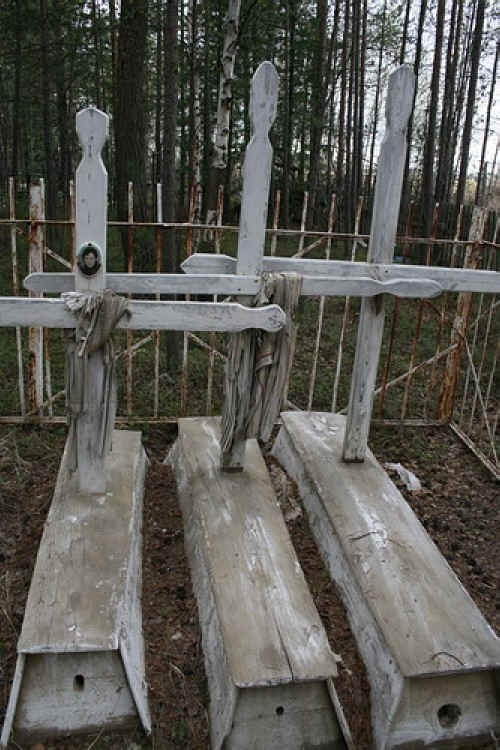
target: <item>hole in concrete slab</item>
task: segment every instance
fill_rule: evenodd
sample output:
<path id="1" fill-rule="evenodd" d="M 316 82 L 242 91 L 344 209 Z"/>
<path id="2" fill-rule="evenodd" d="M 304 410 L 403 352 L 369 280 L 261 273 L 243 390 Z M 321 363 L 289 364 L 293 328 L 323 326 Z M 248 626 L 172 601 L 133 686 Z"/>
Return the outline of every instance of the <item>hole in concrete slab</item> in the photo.
<path id="1" fill-rule="evenodd" d="M 278 706 L 276 709 L 276 713 L 279 717 L 280 716 L 284 714 L 284 707 L 282 706 Z"/>
<path id="2" fill-rule="evenodd" d="M 74 678 L 73 683 L 73 687 L 75 691 L 83 691 L 84 689 L 85 683 L 85 679 L 83 675 L 79 674 L 77 674 Z"/>
<path id="3" fill-rule="evenodd" d="M 455 704 L 445 704 L 439 708 L 437 713 L 439 722 L 442 728 L 448 728 L 452 727 L 456 725 L 461 715 L 461 710 L 459 706 Z"/>

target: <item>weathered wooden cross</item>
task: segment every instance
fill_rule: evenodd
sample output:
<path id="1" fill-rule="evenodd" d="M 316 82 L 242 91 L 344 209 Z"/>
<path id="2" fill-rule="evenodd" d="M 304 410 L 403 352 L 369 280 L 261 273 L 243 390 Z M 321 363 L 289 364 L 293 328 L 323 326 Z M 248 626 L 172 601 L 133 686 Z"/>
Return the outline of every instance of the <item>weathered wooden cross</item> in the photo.
<path id="1" fill-rule="evenodd" d="M 131 294 L 159 293 L 222 294 L 238 296 L 244 304 L 260 290 L 263 273 L 295 272 L 302 276 L 301 294 L 311 296 L 358 296 L 363 297 L 343 454 L 346 461 L 362 461 L 366 453 L 375 382 L 384 323 L 383 293 L 412 298 L 435 297 L 444 291 L 499 292 L 499 274 L 494 272 L 392 264 L 406 150 L 406 130 L 413 95 L 414 77 L 409 66 L 402 66 L 390 76 L 386 108 L 386 131 L 380 155 L 367 263 L 357 262 L 264 257 L 265 234 L 272 156 L 268 133 L 276 112 L 278 78 L 272 63 L 262 63 L 252 81 L 251 114 L 253 134 L 246 153 L 237 258 L 211 254 L 194 254 L 183 263 L 184 274 L 104 274 L 105 256 L 95 280 L 91 282 L 77 269 L 75 273 L 33 274 L 26 279 L 25 286 L 32 291 L 63 292 L 105 286 L 113 291 Z M 119 327 L 183 330 L 241 330 L 247 326 L 277 330 L 284 322 L 277 308 L 251 308 L 204 303 L 130 302 L 131 318 L 120 321 Z M 73 317 L 59 300 L 5 300 L 0 302 L 3 325 L 25 325 L 34 322 L 61 327 L 74 325 Z M 93 206 L 105 206 L 105 172 L 94 142 L 97 136 L 88 136 L 87 156 L 80 168 L 86 164 L 100 174 L 103 185 L 101 192 L 91 189 Z M 77 230 L 77 249 L 97 236 L 96 244 L 104 246 L 103 230 L 96 233 Z M 88 200 L 77 198 L 77 229 Z M 93 123 L 106 116 L 91 109 L 88 116 Z M 234 447 L 236 467 L 243 456 L 241 444 Z M 104 141 L 107 120 L 101 120 L 101 146 Z M 77 176 L 77 191 L 82 176 L 80 172 Z"/>
<path id="2" fill-rule="evenodd" d="M 242 229 L 253 234 L 245 237 L 245 256 L 234 259 L 225 255 L 194 254 L 181 265 L 188 273 L 257 274 L 263 272 L 294 272 L 302 276 L 302 294 L 312 296 L 358 296 L 363 298 L 359 323 L 343 453 L 344 461 L 363 461 L 366 454 L 376 377 L 384 324 L 383 293 L 408 298 L 433 298 L 445 291 L 496 293 L 500 292 L 500 276 L 497 272 L 392 264 L 396 234 L 406 150 L 406 129 L 413 99 L 414 75 L 410 67 L 405 64 L 393 72 L 389 80 L 386 107 L 386 129 L 379 160 L 367 263 L 357 262 L 263 257 L 265 216 L 254 214 L 255 223 L 253 230 L 245 224 L 246 206 L 242 203 Z M 240 275 L 242 286 L 247 283 L 247 276 Z M 264 181 L 259 188 L 264 190 Z"/>
<path id="3" fill-rule="evenodd" d="M 84 155 L 76 174 L 76 234 L 77 264 L 73 273 L 62 274 L 38 273 L 26 278 L 25 287 L 43 292 L 72 292 L 95 293 L 108 288 L 116 292 L 137 293 L 174 293 L 255 294 L 261 281 L 257 275 L 245 277 L 243 285 L 237 276 L 206 275 L 190 277 L 180 274 L 151 275 L 106 274 L 107 173 L 101 158 L 101 151 L 108 133 L 108 116 L 94 108 L 82 110 L 77 116 L 77 131 Z M 250 309 L 236 303 L 129 301 L 129 316 L 121 318 L 117 327 L 133 329 L 219 331 L 237 332 L 249 327 L 272 331 L 280 330 L 286 320 L 283 311 L 276 304 Z M 84 388 L 93 396 L 77 420 L 76 430 L 79 482 L 81 490 L 102 494 L 105 489 L 105 457 L 99 450 L 98 427 L 99 417 L 105 407 L 104 398 L 105 382 L 104 353 L 102 349 L 88 355 L 88 378 Z M 4 298 L 0 301 L 0 324 L 4 326 L 21 326 L 34 325 L 70 329 L 76 327 L 75 318 L 64 299 L 34 299 Z M 253 90 L 259 92 L 253 112 L 257 138 L 270 150 L 267 133 L 275 115 L 277 87 L 268 67 L 264 66 L 254 81 Z M 274 87 L 269 96 L 263 98 L 262 92 Z M 270 156 L 266 169 L 270 175 Z"/>

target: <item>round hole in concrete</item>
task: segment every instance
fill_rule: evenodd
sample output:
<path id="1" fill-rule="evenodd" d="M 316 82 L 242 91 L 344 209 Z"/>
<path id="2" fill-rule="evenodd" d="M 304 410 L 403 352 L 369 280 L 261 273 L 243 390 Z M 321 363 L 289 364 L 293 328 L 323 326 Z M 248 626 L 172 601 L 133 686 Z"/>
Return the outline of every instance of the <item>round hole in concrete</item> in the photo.
<path id="1" fill-rule="evenodd" d="M 77 674 L 74 678 L 73 683 L 73 687 L 75 691 L 83 691 L 84 689 L 85 683 L 85 679 L 83 675 L 79 674 Z"/>
<path id="2" fill-rule="evenodd" d="M 458 722 L 461 715 L 461 711 L 460 707 L 456 704 L 445 704 L 440 707 L 437 713 L 439 722 L 442 728 L 447 728 L 454 727 Z"/>
<path id="3" fill-rule="evenodd" d="M 278 706 L 276 709 L 276 713 L 279 717 L 280 716 L 284 714 L 284 707 L 282 706 Z"/>

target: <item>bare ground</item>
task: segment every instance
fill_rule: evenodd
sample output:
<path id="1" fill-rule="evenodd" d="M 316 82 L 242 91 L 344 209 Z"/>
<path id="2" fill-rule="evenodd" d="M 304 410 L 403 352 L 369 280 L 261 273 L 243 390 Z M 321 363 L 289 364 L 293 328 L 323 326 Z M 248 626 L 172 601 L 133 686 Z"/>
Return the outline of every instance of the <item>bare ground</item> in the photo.
<path id="1" fill-rule="evenodd" d="M 197 616 L 183 544 L 182 520 L 171 470 L 162 463 L 176 432 L 171 428 L 149 428 L 143 436 L 150 463 L 145 494 L 143 618 L 153 735 L 147 740 L 139 728 L 126 735 L 97 735 L 38 743 L 35 750 L 137 750 L 141 748 L 203 750 L 208 749 L 208 696 Z M 380 427 L 372 433 L 371 445 L 380 461 L 400 462 L 417 474 L 424 488 L 415 494 L 400 488 L 490 623 L 498 630 L 500 619 L 494 595 L 498 588 L 498 484 L 447 428 L 431 428 L 402 431 Z M 0 429 L 0 722 L 6 708 L 15 661 L 15 650 L 36 553 L 52 494 L 65 436 L 62 429 Z M 369 687 L 339 597 L 318 555 L 294 485 L 272 458 L 267 463 L 298 555 L 334 651 L 341 657 L 337 689 L 358 750 L 369 750 L 371 744 Z M 499 747 L 495 737 L 488 748 Z M 10 747 L 21 747 L 12 741 Z"/>

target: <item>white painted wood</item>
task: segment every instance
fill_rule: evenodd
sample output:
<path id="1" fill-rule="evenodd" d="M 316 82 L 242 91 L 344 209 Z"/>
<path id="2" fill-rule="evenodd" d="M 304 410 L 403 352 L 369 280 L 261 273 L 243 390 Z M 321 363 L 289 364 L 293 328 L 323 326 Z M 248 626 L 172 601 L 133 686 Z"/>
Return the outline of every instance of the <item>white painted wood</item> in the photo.
<path id="1" fill-rule="evenodd" d="M 91 242 L 98 246 L 101 256 L 101 267 L 94 276 L 87 276 L 81 272 L 77 265 L 75 269 L 75 290 L 80 291 L 98 291 L 104 288 L 106 263 L 107 175 L 101 156 L 102 149 L 108 136 L 109 120 L 108 115 L 93 107 L 79 111 L 76 116 L 76 128 L 82 152 L 82 158 L 76 173 L 75 256 L 84 243 Z M 78 475 L 81 489 L 91 492 L 102 493 L 105 487 L 105 456 L 100 454 L 100 424 L 105 400 L 104 396 L 105 386 L 104 352 L 101 350 L 89 355 L 87 368 L 88 380 L 87 386 L 95 396 L 92 402 L 93 408 L 89 408 L 78 417 L 76 432 Z M 114 413 L 110 418 L 114 420 Z"/>
<path id="2" fill-rule="evenodd" d="M 412 69 L 408 64 L 398 68 L 389 78 L 386 107 L 386 130 L 379 157 L 368 256 L 368 262 L 389 263 L 393 258 L 406 153 L 406 129 L 412 106 L 415 77 Z M 355 358 L 353 368 L 343 456 L 345 461 L 363 461 L 366 453 L 373 403 L 373 399 L 384 325 L 383 297 L 362 299 Z"/>
<path id="3" fill-rule="evenodd" d="M 256 441 L 247 441 L 247 458 L 244 471 L 235 475 L 220 472 L 220 420 L 213 418 L 179 419 L 179 437 L 169 457 L 177 479 L 179 500 L 184 517 L 186 550 L 189 558 L 202 631 L 206 670 L 211 697 L 210 708 L 212 748 L 246 748 L 299 750 L 304 747 L 317 748 L 320 736 L 326 748 L 344 747 L 332 707 L 326 699 L 326 679 L 336 675 L 336 663 L 295 554 Z"/>
<path id="4" fill-rule="evenodd" d="M 217 275 L 155 274 L 130 274 L 108 273 L 105 277 L 105 287 L 115 292 L 123 294 L 192 294 L 211 295 L 215 294 L 226 295 L 254 295 L 258 292 L 260 285 L 260 277 L 256 276 Z M 32 274 L 25 278 L 24 283 L 25 288 L 29 290 L 59 293 L 70 291 L 74 291 L 74 275 L 69 273 L 51 273 L 49 274 Z"/>
<path id="5" fill-rule="evenodd" d="M 80 291 L 87 290 L 99 290 L 104 288 L 104 276 L 106 267 L 107 173 L 101 157 L 102 149 L 107 139 L 109 130 L 109 116 L 94 107 L 89 107 L 78 112 L 76 116 L 76 128 L 82 152 L 82 159 L 76 171 L 75 255 L 84 243 L 93 242 L 99 247 L 102 257 L 102 266 L 95 276 L 86 276 L 76 267 L 76 289 Z"/>
<path id="6" fill-rule="evenodd" d="M 127 274 L 106 274 L 106 287 L 118 293 L 142 294 L 165 293 L 175 293 L 248 295 L 257 293 L 260 283 L 260 278 L 234 275 L 223 275 Z M 431 279 L 401 279 L 377 280 L 360 275 L 359 277 L 323 276 L 303 276 L 301 294 L 305 296 L 374 296 L 381 293 L 386 293 L 401 297 L 414 298 L 436 297 L 444 291 L 440 283 Z M 74 275 L 65 273 L 32 274 L 24 280 L 25 289 L 49 292 L 65 292 L 74 290 Z M 500 275 L 497 281 L 500 287 Z"/>
<path id="7" fill-rule="evenodd" d="M 419 280 L 436 282 L 446 291 L 467 291 L 487 293 L 500 293 L 500 273 L 495 271 L 468 270 L 442 267 L 358 262 L 352 263 L 348 261 L 305 259 L 297 259 L 265 256 L 263 260 L 263 272 L 295 272 L 304 276 L 302 294 L 333 294 L 335 290 L 328 291 L 327 284 L 318 278 L 318 291 L 313 287 L 317 277 L 331 278 L 338 279 L 366 278 L 384 282 L 396 280 Z M 236 273 L 236 259 L 223 255 L 196 253 L 182 263 L 183 270 L 190 274 L 227 274 Z M 347 287 L 339 287 L 339 295 L 343 296 Z"/>
<path id="8" fill-rule="evenodd" d="M 495 684 L 500 666 L 500 642 L 391 480 L 369 450 L 363 465 L 346 463 L 341 459 L 346 418 L 334 414 L 284 412 L 283 425 L 273 451 L 290 476 L 296 481 L 308 514 L 312 530 L 326 564 L 342 595 L 354 634 L 368 670 L 372 693 L 372 712 L 376 750 L 400 747 L 437 746 L 446 741 L 464 747 L 498 729 L 499 699 Z M 457 705 L 462 713 L 455 725 L 441 726 L 438 713 L 446 705 Z"/>
<path id="9" fill-rule="evenodd" d="M 272 148 L 268 134 L 276 116 L 279 79 L 274 66 L 269 62 L 262 62 L 252 78 L 250 97 L 250 120 L 252 136 L 246 150 L 243 168 L 243 185 L 238 242 L 237 274 L 253 275 L 261 273 L 265 239 L 272 160 Z"/>
<path id="10" fill-rule="evenodd" d="M 29 272 L 43 272 L 43 264 L 44 232 L 43 225 L 36 223 L 45 219 L 45 197 L 43 179 L 37 184 L 30 185 L 30 234 L 29 257 Z M 28 370 L 29 407 L 40 411 L 44 398 L 43 388 L 44 378 L 44 352 L 43 329 L 39 327 L 30 327 L 28 334 L 28 349 L 29 353 Z M 42 295 L 32 292 L 29 297 L 34 298 Z M 32 325 L 38 321 L 33 320 Z"/>
<path id="11" fill-rule="evenodd" d="M 60 468 L 52 503 L 42 537 L 26 606 L 24 621 L 18 644 L 18 654 L 26 663 L 17 700 L 13 688 L 9 718 L 16 732 L 32 735 L 92 730 L 103 725 L 110 728 L 140 717 L 146 732 L 151 730 L 146 694 L 140 599 L 141 593 L 141 528 L 145 459 L 140 432 L 115 431 L 112 451 L 106 462 L 107 484 L 103 495 L 90 495 L 81 491 L 76 476 L 68 474 L 66 449 Z M 84 687 L 74 684 L 75 675 L 83 675 Z M 6 725 L 5 733 L 8 738 L 11 729 Z"/>
<path id="12" fill-rule="evenodd" d="M 165 330 L 222 331 L 236 332 L 249 328 L 257 328 L 271 332 L 275 332 L 281 329 L 285 322 L 285 314 L 278 305 L 269 305 L 258 308 L 249 308 L 236 303 L 167 302 L 153 301 L 133 301 L 129 303 L 130 317 L 124 316 L 119 322 L 117 327 L 132 330 L 152 329 Z M 45 327 L 60 328 L 72 328 L 76 325 L 74 315 L 65 308 L 63 300 L 57 299 L 42 299 L 30 300 L 26 298 L 5 297 L 0 299 L 0 326 L 27 326 L 35 320 Z"/>

